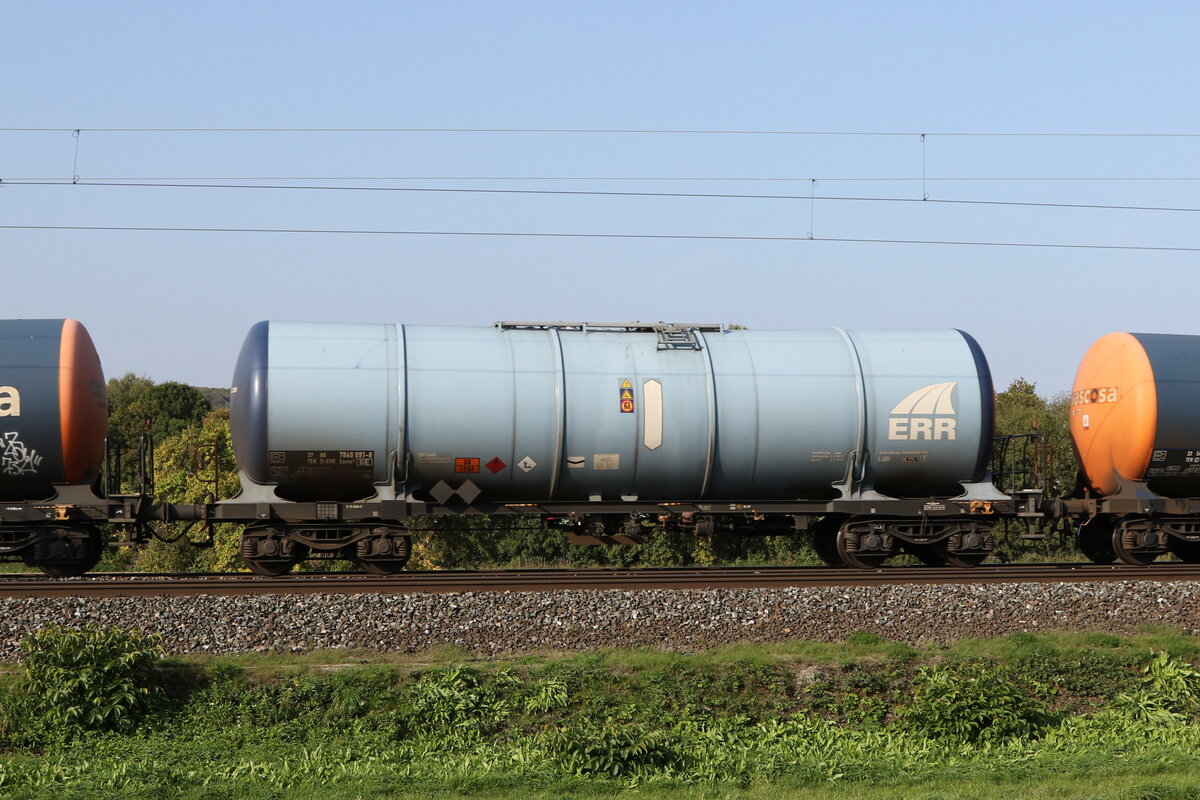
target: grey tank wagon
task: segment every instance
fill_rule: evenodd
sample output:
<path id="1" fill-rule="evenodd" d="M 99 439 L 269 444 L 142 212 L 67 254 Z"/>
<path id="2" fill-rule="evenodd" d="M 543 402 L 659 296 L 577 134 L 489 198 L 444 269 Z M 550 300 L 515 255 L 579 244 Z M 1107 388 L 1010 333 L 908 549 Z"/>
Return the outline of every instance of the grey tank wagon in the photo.
<path id="1" fill-rule="evenodd" d="M 994 395 L 988 364 L 977 343 L 963 331 L 748 331 L 714 325 L 506 322 L 488 328 L 263 321 L 250 329 L 232 378 L 231 423 L 243 492 L 229 502 L 172 511 L 177 517 L 250 522 L 242 542 L 242 557 L 255 572 L 277 575 L 313 553 L 350 557 L 372 573 L 401 570 L 410 552 L 408 524 L 415 515 L 480 513 L 540 517 L 582 543 L 636 541 L 650 524 L 708 532 L 719 527 L 746 533 L 813 532 L 818 551 L 830 563 L 872 568 L 903 548 L 929 563 L 975 564 L 993 549 L 992 527 L 1001 516 L 1037 516 L 1037 497 L 1011 497 L 995 490 L 988 469 L 993 433 Z"/>

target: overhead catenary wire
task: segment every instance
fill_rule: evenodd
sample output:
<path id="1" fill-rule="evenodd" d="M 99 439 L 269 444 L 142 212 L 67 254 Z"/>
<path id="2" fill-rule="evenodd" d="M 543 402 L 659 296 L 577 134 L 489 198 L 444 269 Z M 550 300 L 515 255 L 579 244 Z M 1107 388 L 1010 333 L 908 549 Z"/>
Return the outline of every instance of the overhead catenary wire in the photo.
<path id="1" fill-rule="evenodd" d="M 167 188 L 302 191 L 358 191 L 378 193 L 424 193 L 575 196 L 600 197 L 725 199 L 800 201 L 833 201 L 895 203 L 927 203 L 931 204 L 1132 211 L 1197 213 L 1200 207 L 1153 206 L 1110 204 L 932 198 L 925 194 L 921 197 L 894 197 L 827 195 L 792 195 L 770 194 L 616 191 L 550 189 L 503 189 L 436 187 L 326 186 L 316 185 L 290 185 L 130 182 L 91 180 L 64 181 L 22 180 L 3 180 L 4 185 L 21 186 L 82 186 L 120 188 Z"/>
<path id="2" fill-rule="evenodd" d="M 935 137 L 1103 138 L 1200 138 L 1200 132 L 1139 132 L 1035 131 L 914 131 L 828 130 L 685 128 L 565 128 L 409 127 L 74 127 L 0 127 L 0 132 L 60 133 L 65 132 L 121 133 L 370 133 L 417 134 L 558 134 L 562 135 L 593 134 L 760 136 Z"/>
<path id="3" fill-rule="evenodd" d="M 1091 182 L 1198 182 L 1200 176 L 954 176 L 947 177 L 895 176 L 637 176 L 441 176 L 434 175 L 360 176 L 227 176 L 90 176 L 87 181 L 150 182 L 273 181 L 280 182 L 305 181 L 353 181 L 376 182 L 426 181 L 521 182 L 809 182 L 813 180 L 831 182 Z M 4 183 L 72 182 L 60 176 L 12 176 L 1 179 Z"/>
<path id="4" fill-rule="evenodd" d="M 1119 251 L 1200 252 L 1200 247 L 1141 245 L 1113 245 L 1078 243 L 1025 242 L 880 238 L 697 234 L 606 233 L 529 231 L 447 231 L 425 230 L 351 229 L 216 227 L 168 226 L 66 225 L 40 225 L 0 224 L 0 230 L 222 233 L 387 236 L 415 236 L 592 239 L 731 241 L 856 243 L 865 244 L 898 244 L 1012 248 L 1039 248 Z"/>

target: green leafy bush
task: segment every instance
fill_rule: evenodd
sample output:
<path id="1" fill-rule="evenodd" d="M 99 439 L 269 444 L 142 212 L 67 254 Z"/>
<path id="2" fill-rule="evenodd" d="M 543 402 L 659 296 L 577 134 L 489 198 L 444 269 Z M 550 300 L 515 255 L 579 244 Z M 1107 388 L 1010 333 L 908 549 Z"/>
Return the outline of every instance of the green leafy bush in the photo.
<path id="1" fill-rule="evenodd" d="M 987 662 L 972 661 L 956 664 L 946 664 L 920 668 L 912 683 L 910 703 L 901 711 L 901 718 L 912 727 L 932 737 L 972 743 L 1001 741 L 1021 737 L 1036 738 L 1052 721 L 1051 715 L 1026 687 L 1018 684 L 1007 669 Z"/>
<path id="2" fill-rule="evenodd" d="M 415 735 L 453 728 L 459 733 L 477 732 L 481 733 L 493 730 L 511 715 L 514 709 L 511 695 L 523 685 L 521 680 L 509 670 L 502 670 L 486 681 L 475 671 L 461 667 L 427 673 L 409 691 L 411 706 L 409 718 L 410 731 Z"/>
<path id="3" fill-rule="evenodd" d="M 162 687 L 158 665 L 163 653 L 158 637 L 134 631 L 94 626 L 72 629 L 56 625 L 44 628 L 24 639 L 21 646 L 25 656 L 23 677 L 17 688 L 17 694 L 49 732 L 70 736 L 89 731 L 130 731 L 161 697 Z"/>
<path id="4" fill-rule="evenodd" d="M 535 683 L 526 693 L 523 704 L 526 712 L 536 714 L 543 714 L 567 708 L 569 701 L 568 691 L 565 682 L 556 678 L 546 678 Z"/>
<path id="5" fill-rule="evenodd" d="M 1187 663 L 1161 650 L 1155 654 L 1143 669 L 1143 676 L 1138 685 L 1131 691 L 1120 694 L 1114 699 L 1114 707 L 1140 723 L 1155 725 L 1166 725 L 1183 721 L 1200 711 L 1200 672 Z"/>
<path id="6" fill-rule="evenodd" d="M 566 771 L 577 775 L 616 778 L 630 777 L 675 766 L 680 760 L 680 755 L 668 743 L 666 733 L 635 723 L 625 723 L 609 718 L 599 722 L 586 718 L 571 725 L 552 730 L 543 737 L 547 750 Z"/>

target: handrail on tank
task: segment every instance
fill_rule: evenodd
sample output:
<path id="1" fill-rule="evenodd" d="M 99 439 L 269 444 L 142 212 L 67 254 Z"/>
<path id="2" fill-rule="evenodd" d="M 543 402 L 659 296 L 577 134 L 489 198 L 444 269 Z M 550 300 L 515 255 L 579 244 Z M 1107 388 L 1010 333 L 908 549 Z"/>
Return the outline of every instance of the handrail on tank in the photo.
<path id="1" fill-rule="evenodd" d="M 721 323 L 672 323 L 660 322 L 654 323 L 630 322 L 584 322 L 562 321 L 499 321 L 492 326 L 501 330 L 511 329 L 547 329 L 616 332 L 655 332 L 667 330 L 694 330 L 706 332 L 726 332 L 727 326 Z"/>
<path id="2" fill-rule="evenodd" d="M 992 463 L 993 484 L 1003 492 L 1030 491 L 1046 491 L 1052 474 L 1052 450 L 1049 442 L 1040 431 L 1032 431 L 1026 433 L 995 436 Z"/>

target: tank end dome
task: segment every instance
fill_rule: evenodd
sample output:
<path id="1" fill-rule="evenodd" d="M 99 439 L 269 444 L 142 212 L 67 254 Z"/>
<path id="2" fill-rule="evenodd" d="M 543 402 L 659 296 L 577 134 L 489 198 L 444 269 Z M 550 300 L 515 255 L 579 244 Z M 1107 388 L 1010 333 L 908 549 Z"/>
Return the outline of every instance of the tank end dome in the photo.
<path id="1" fill-rule="evenodd" d="M 256 483 L 267 483 L 269 479 L 267 444 L 268 440 L 268 365 L 269 321 L 263 321 L 254 325 L 246 336 L 236 364 L 231 386 L 230 407 L 230 419 L 234 449 L 239 466 Z"/>

